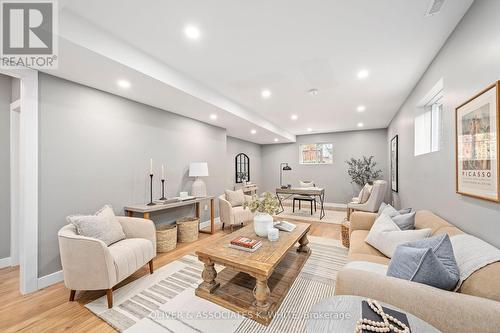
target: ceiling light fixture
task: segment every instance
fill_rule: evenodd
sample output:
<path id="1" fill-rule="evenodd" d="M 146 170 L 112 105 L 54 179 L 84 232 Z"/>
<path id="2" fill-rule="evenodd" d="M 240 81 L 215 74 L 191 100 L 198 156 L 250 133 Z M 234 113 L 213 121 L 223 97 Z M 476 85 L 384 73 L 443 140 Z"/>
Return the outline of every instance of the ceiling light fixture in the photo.
<path id="1" fill-rule="evenodd" d="M 357 107 L 357 111 L 360 112 L 364 112 L 366 109 L 367 108 L 363 105 L 361 105 Z"/>
<path id="2" fill-rule="evenodd" d="M 292 121 L 293 120 L 297 120 L 298 118 L 298 116 L 294 114 L 294 115 L 291 116 Z"/>
<path id="3" fill-rule="evenodd" d="M 319 94 L 317 93 L 319 93 L 317 89 L 313 88 L 314 89 L 310 89 L 308 92 L 310 95 L 315 96 Z"/>
<path id="4" fill-rule="evenodd" d="M 210 119 L 215 120 L 217 119 L 217 115 L 215 114 L 211 114 L 210 117 Z"/>
<path id="5" fill-rule="evenodd" d="M 364 126 L 365 125 L 361 122 L 360 121 L 357 125 L 357 127 L 361 127 L 360 128 Z"/>
<path id="6" fill-rule="evenodd" d="M 360 79 L 366 79 L 369 75 L 369 71 L 365 69 L 360 70 L 357 74 L 357 77 Z"/>
<path id="7" fill-rule="evenodd" d="M 261 93 L 261 96 L 264 98 L 269 98 L 271 95 L 271 91 L 267 90 L 263 90 Z"/>
<path id="8" fill-rule="evenodd" d="M 255 134 L 258 132 L 254 129 L 252 129 L 251 132 L 251 134 Z"/>
<path id="9" fill-rule="evenodd" d="M 280 140 L 278 138 L 274 138 L 274 142 L 278 142 Z"/>
<path id="10" fill-rule="evenodd" d="M 307 128 L 308 133 L 309 132 L 312 132 L 312 128 Z"/>
<path id="11" fill-rule="evenodd" d="M 195 40 L 199 39 L 200 35 L 201 35 L 200 31 L 198 27 L 191 25 L 187 25 L 184 31 L 186 36 L 190 39 Z"/>
<path id="12" fill-rule="evenodd" d="M 129 81 L 125 80 L 121 79 L 123 80 L 118 80 L 117 83 L 118 86 L 124 89 L 126 89 L 130 88 L 131 84 Z"/>

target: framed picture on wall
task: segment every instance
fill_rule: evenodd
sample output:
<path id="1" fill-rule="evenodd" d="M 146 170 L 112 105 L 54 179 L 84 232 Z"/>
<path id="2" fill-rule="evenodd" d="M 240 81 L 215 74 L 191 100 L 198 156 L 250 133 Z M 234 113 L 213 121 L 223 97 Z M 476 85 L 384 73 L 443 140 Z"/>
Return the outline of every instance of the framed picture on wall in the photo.
<path id="1" fill-rule="evenodd" d="M 498 171 L 500 167 L 498 153 L 500 148 L 499 135 L 500 102 L 499 95 L 500 81 L 497 81 L 455 109 L 456 125 L 456 193 L 490 201 L 499 202 L 500 185 Z"/>
<path id="2" fill-rule="evenodd" d="M 391 170 L 391 187 L 392 191 L 397 192 L 398 192 L 398 134 L 391 139 L 391 160 L 390 164 Z"/>

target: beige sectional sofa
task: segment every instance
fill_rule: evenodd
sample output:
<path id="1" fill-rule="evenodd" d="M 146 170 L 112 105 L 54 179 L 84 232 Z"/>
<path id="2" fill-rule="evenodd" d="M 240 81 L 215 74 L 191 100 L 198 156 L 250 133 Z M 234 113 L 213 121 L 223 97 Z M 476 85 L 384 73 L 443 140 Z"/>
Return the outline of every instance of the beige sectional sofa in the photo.
<path id="1" fill-rule="evenodd" d="M 373 298 L 393 305 L 411 313 L 428 322 L 438 329 L 444 332 L 500 332 L 500 262 L 493 263 L 482 268 L 474 273 L 463 283 L 458 292 L 446 291 L 423 284 L 386 276 L 369 267 L 371 262 L 386 265 L 391 260 L 365 242 L 366 237 L 377 216 L 376 213 L 355 212 L 351 215 L 349 260 L 358 262 L 349 264 L 338 272 L 335 294 L 340 295 L 356 295 Z M 430 228 L 433 235 L 446 233 L 451 236 L 463 233 L 461 230 L 429 211 L 417 211 L 415 229 Z"/>

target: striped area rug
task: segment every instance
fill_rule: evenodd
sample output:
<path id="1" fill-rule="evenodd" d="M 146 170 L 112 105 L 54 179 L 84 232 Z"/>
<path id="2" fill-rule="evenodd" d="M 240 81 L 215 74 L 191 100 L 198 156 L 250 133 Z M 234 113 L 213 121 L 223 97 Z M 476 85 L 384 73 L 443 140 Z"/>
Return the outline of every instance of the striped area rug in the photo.
<path id="1" fill-rule="evenodd" d="M 87 308 L 120 332 L 134 333 L 139 332 L 157 332 L 250 333 L 263 332 L 267 333 L 296 332 L 304 332 L 308 312 L 313 305 L 326 298 L 333 296 L 337 271 L 346 263 L 347 250 L 341 246 L 339 241 L 324 238 L 309 236 L 312 253 L 288 293 L 269 326 L 265 326 L 194 295 L 194 291 L 201 281 L 202 264 L 192 255 L 188 255 L 157 270 L 153 275 L 145 276 L 114 291 L 115 305 L 113 309 L 107 309 L 105 296 L 86 305 Z M 224 267 L 215 267 L 220 271 Z"/>

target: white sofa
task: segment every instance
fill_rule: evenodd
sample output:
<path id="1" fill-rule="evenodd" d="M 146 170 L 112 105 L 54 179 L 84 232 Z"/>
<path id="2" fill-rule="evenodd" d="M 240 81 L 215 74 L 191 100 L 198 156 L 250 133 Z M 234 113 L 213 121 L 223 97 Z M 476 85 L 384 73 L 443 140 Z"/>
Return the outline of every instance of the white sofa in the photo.
<path id="1" fill-rule="evenodd" d="M 220 217 L 222 224 L 222 230 L 226 226 L 230 226 L 232 232 L 235 225 L 242 225 L 249 222 L 253 221 L 254 214 L 248 209 L 244 209 L 243 206 L 239 206 L 233 207 L 230 202 L 226 200 L 225 194 L 218 196 L 219 202 L 219 211 Z M 252 199 L 252 197 L 248 195 L 245 195 L 245 200 L 248 201 Z"/>
<path id="2" fill-rule="evenodd" d="M 65 286 L 70 290 L 70 301 L 74 301 L 76 290 L 107 290 L 108 308 L 112 308 L 112 288 L 143 266 L 148 263 L 151 275 L 153 271 L 153 259 L 156 255 L 156 230 L 153 222 L 147 219 L 128 217 L 117 217 L 127 238 L 108 246 L 101 240 L 78 235 L 74 225 L 69 224 L 60 229 L 58 233 L 59 246 Z"/>

